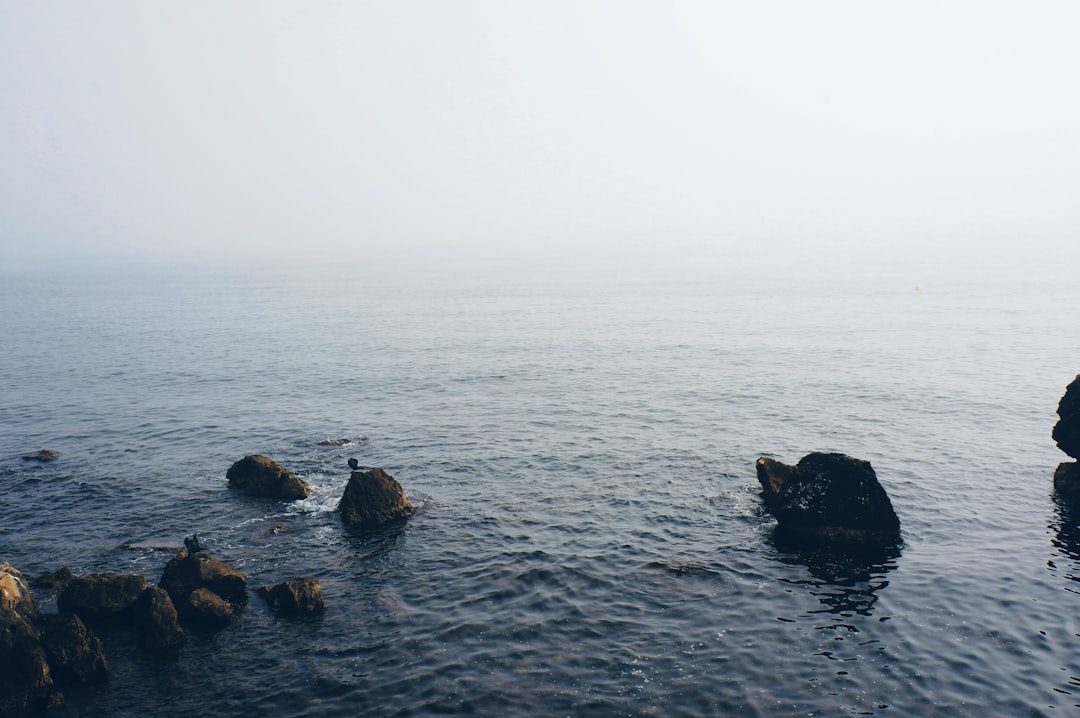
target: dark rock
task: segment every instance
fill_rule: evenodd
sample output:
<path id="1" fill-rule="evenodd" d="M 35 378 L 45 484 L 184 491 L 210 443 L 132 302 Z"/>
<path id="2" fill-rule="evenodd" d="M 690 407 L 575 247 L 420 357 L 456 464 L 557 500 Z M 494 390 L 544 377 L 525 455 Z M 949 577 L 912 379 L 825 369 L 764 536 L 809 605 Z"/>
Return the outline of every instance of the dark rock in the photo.
<path id="1" fill-rule="evenodd" d="M 31 713 L 38 714 L 46 708 L 61 702 L 62 698 L 55 690 L 52 676 L 38 632 L 28 620 L 13 611 L 0 609 L 0 716 L 17 716 Z"/>
<path id="2" fill-rule="evenodd" d="M 869 463 L 841 454 L 810 453 L 792 467 L 762 456 L 755 464 L 767 511 L 776 518 L 781 529 L 797 535 L 811 537 L 871 542 L 890 542 L 899 540 L 900 525 L 889 498 Z"/>
<path id="3" fill-rule="evenodd" d="M 186 622 L 196 628 L 212 630 L 216 630 L 226 627 L 239 615 L 240 607 L 224 599 L 215 593 L 205 588 L 198 588 L 191 592 L 183 605 L 183 615 Z"/>
<path id="4" fill-rule="evenodd" d="M 1059 419 L 1052 431 L 1052 437 L 1063 452 L 1073 458 L 1080 459 L 1080 375 L 1077 375 L 1067 388 L 1059 403 L 1057 410 Z"/>
<path id="5" fill-rule="evenodd" d="M 319 578 L 305 578 L 285 582 L 272 587 L 264 585 L 258 592 L 266 599 L 271 606 L 277 605 L 281 615 L 292 616 L 314 615 L 323 612 L 325 608 Z"/>
<path id="6" fill-rule="evenodd" d="M 14 613 L 23 618 L 30 619 L 36 615 L 37 611 L 26 581 L 22 574 L 7 562 L 0 562 L 0 611 Z"/>
<path id="7" fill-rule="evenodd" d="M 84 625 L 77 615 L 71 613 L 43 614 L 38 622 L 41 632 L 41 641 L 54 679 L 72 679 L 82 683 L 97 683 L 107 681 L 109 677 L 109 667 L 102 641 Z"/>
<path id="8" fill-rule="evenodd" d="M 29 461 L 49 462 L 58 458 L 58 454 L 48 449 L 42 449 L 36 453 L 23 455 L 21 458 Z"/>
<path id="9" fill-rule="evenodd" d="M 229 601 L 244 603 L 247 599 L 246 579 L 242 574 L 230 565 L 211 556 L 205 552 L 189 554 L 184 549 L 168 562 L 159 586 L 168 592 L 175 606 L 179 607 L 184 605 L 189 595 L 197 589 L 204 588 Z"/>
<path id="10" fill-rule="evenodd" d="M 318 446 L 344 446 L 349 443 L 350 439 L 329 439 L 318 442 Z"/>
<path id="11" fill-rule="evenodd" d="M 249 455 L 233 464 L 227 472 L 228 485 L 253 495 L 288 500 L 302 499 L 310 495 L 311 489 L 307 483 L 293 475 L 279 464 L 264 456 L 258 455 Z"/>
<path id="12" fill-rule="evenodd" d="M 175 650 L 186 642 L 187 636 L 179 624 L 177 611 L 167 591 L 158 587 L 150 587 L 144 592 L 142 616 L 140 620 L 138 642 L 140 647 L 149 651 L 164 652 Z"/>
<path id="13" fill-rule="evenodd" d="M 412 513 L 413 507 L 404 495 L 401 485 L 392 477 L 380 468 L 375 468 L 365 471 L 353 471 L 339 505 L 343 520 L 349 527 L 359 529 L 374 529 L 387 524 L 404 520 Z"/>
<path id="14" fill-rule="evenodd" d="M 33 579 L 31 583 L 33 587 L 55 590 L 62 590 L 66 588 L 75 577 L 73 571 L 68 567 L 63 567 L 52 572 L 43 574 Z"/>
<path id="15" fill-rule="evenodd" d="M 1053 482 L 1055 491 L 1063 498 L 1073 500 L 1080 500 L 1080 462 L 1069 462 L 1059 464 L 1054 473 Z"/>
<path id="16" fill-rule="evenodd" d="M 129 613 L 147 587 L 147 582 L 145 576 L 133 574 L 100 574 L 73 578 L 57 599 L 57 605 L 60 611 L 74 613 L 84 620 L 91 621 L 116 617 Z"/>

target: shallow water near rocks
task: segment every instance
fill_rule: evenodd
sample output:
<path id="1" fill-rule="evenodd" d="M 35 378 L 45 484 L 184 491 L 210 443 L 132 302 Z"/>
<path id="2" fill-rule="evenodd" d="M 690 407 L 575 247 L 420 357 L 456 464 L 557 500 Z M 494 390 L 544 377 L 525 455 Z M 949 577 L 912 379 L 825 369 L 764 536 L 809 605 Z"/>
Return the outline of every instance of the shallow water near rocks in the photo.
<path id="1" fill-rule="evenodd" d="M 1049 439 L 1057 400 L 1080 367 L 1080 323 L 1059 308 L 1080 306 L 1075 283 L 884 272 L 765 285 L 721 263 L 665 278 L 580 272 L 438 278 L 392 283 L 342 275 L 9 278 L 0 288 L 0 487 L 0 556 L 31 576 L 69 564 L 77 573 L 133 570 L 156 580 L 184 537 L 197 531 L 204 545 L 248 575 L 251 588 L 302 576 L 319 576 L 328 608 L 319 619 L 279 620 L 254 596 L 240 620 L 219 634 L 196 635 L 173 664 L 142 655 L 124 626 L 100 629 L 115 673 L 109 685 L 68 693 L 71 715 L 606 715 L 1055 715 L 1080 706 L 1080 510 L 1053 500 L 1050 477 L 1063 456 Z M 902 521 L 903 545 L 891 551 L 854 555 L 784 542 L 761 507 L 752 463 L 763 454 L 791 463 L 812 450 L 845 452 L 871 462 Z M 350 534 L 334 511 L 353 456 L 398 478 L 418 510 L 403 527 L 377 534 Z M 229 491 L 224 474 L 233 461 L 251 452 L 269 455 L 312 484 L 315 495 L 289 504 Z M 19 458 L 44 446 L 61 457 L 46 465 Z M 38 588 L 37 602 L 52 609 L 56 594 Z"/>

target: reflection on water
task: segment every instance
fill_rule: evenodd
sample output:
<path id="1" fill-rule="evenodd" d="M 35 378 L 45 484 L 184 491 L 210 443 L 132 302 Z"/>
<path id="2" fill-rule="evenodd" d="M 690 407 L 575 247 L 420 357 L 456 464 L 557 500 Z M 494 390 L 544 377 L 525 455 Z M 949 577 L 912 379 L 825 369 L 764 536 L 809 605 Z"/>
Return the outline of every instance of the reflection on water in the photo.
<path id="1" fill-rule="evenodd" d="M 1047 567 L 1055 574 L 1060 573 L 1068 580 L 1080 582 L 1080 506 L 1074 501 L 1060 497 L 1056 492 L 1053 498 L 1054 514 L 1049 526 L 1053 533 L 1052 544 L 1060 556 L 1069 561 L 1063 568 L 1057 564 L 1053 558 L 1047 560 Z"/>
<path id="2" fill-rule="evenodd" d="M 889 584 L 887 573 L 895 569 L 902 549 L 898 544 L 878 546 L 821 542 L 792 536 L 779 529 L 775 529 L 768 535 L 768 542 L 777 552 L 776 559 L 785 564 L 806 566 L 812 578 L 801 580 L 785 580 L 789 584 L 805 586 L 823 604 L 822 612 L 833 614 L 871 616 L 879 593 Z"/>

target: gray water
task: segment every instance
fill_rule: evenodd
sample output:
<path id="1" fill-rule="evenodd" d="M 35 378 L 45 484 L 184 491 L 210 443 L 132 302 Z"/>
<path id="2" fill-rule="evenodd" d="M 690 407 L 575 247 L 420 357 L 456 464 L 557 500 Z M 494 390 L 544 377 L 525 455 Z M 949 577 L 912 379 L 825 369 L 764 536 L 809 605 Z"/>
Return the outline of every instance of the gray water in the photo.
<path id="1" fill-rule="evenodd" d="M 1055 715 L 1080 705 L 1080 512 L 1054 500 L 1050 477 L 1062 455 L 1050 439 L 1057 400 L 1080 367 L 1080 289 L 1053 277 L 840 270 L 809 276 L 718 264 L 672 273 L 542 269 L 512 274 L 450 272 L 392 279 L 359 271 L 7 277 L 0 287 L 0 556 L 30 576 L 68 564 L 78 573 L 135 570 L 155 581 L 182 538 L 192 533 L 258 585 L 314 574 L 322 583 L 328 611 L 318 620 L 281 621 L 254 598 L 237 622 L 219 634 L 195 636 L 174 664 L 140 654 L 129 628 L 102 627 L 115 675 L 109 685 L 69 693 L 69 713 L 80 716 L 477 714 L 590 715 Z M 844 452 L 872 462 L 902 521 L 903 546 L 877 555 L 814 550 L 781 542 L 760 502 L 752 463 L 761 454 L 792 462 L 813 450 Z M 394 474 L 419 509 L 404 528 L 376 535 L 351 535 L 334 513 L 353 457 Z M 316 488 L 311 499 L 285 504 L 232 493 L 223 476 L 233 460 L 259 452 L 282 462 Z M 49 465 L 18 457 L 45 446 L 62 456 Z M 38 589 L 38 602 L 51 608 L 54 595 Z"/>

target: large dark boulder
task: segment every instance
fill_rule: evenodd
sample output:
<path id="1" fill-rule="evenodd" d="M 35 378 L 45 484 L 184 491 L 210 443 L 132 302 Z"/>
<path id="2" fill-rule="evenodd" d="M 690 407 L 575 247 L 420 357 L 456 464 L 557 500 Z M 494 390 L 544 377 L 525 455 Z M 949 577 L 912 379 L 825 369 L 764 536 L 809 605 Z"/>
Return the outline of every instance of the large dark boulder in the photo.
<path id="1" fill-rule="evenodd" d="M 793 467 L 762 456 L 756 463 L 756 471 L 767 511 L 775 517 L 781 529 L 794 535 L 833 540 L 847 540 L 865 542 L 893 542 L 899 539 L 900 525 L 889 498 L 868 462 L 837 453 L 810 453 Z"/>
<path id="2" fill-rule="evenodd" d="M 204 588 L 229 601 L 243 603 L 247 601 L 246 578 L 235 568 L 203 551 L 192 554 L 182 550 L 167 563 L 159 586 L 168 592 L 175 606 L 179 607 L 185 603 L 188 595 L 197 589 Z"/>
<path id="3" fill-rule="evenodd" d="M 293 500 L 305 498 L 311 494 L 311 488 L 307 483 L 296 477 L 278 463 L 262 455 L 249 455 L 234 463 L 227 472 L 227 478 L 230 486 L 253 495 L 286 500 Z"/>
<path id="4" fill-rule="evenodd" d="M 404 494 L 401 486 L 395 479 L 380 468 L 375 468 L 364 471 L 353 471 L 339 505 L 340 512 L 344 522 L 351 528 L 368 530 L 404 520 L 412 513 L 413 507 Z"/>
<path id="5" fill-rule="evenodd" d="M 322 613 L 325 608 L 319 578 L 306 578 L 284 582 L 273 587 L 264 586 L 259 589 L 259 593 L 267 600 L 271 607 L 276 605 L 280 614 L 284 616 L 304 616 Z"/>
<path id="6" fill-rule="evenodd" d="M 186 642 L 187 636 L 179 624 L 177 611 L 168 592 L 160 587 L 150 587 L 144 592 L 142 613 L 139 624 L 138 644 L 141 648 L 153 652 L 167 652 L 175 650 Z"/>
<path id="7" fill-rule="evenodd" d="M 37 629 L 25 618 L 14 611 L 0 609 L 0 716 L 39 715 L 45 708 L 62 703 L 62 698 L 55 690 L 52 675 Z"/>
<path id="8" fill-rule="evenodd" d="M 91 621 L 116 617 L 130 613 L 147 587 L 147 582 L 145 576 L 134 574 L 99 574 L 73 578 L 57 599 L 57 605 L 60 611 L 74 613 L 84 620 Z"/>
<path id="9" fill-rule="evenodd" d="M 1073 458 L 1080 459 L 1080 375 L 1077 375 L 1067 388 L 1058 405 L 1057 411 L 1059 419 L 1052 431 L 1052 437 L 1063 452 Z"/>
<path id="10" fill-rule="evenodd" d="M 37 623 L 41 631 L 41 640 L 52 674 L 57 680 L 69 679 L 84 683 L 97 683 L 107 681 L 109 677 L 109 667 L 102 642 L 74 613 L 60 613 L 58 614 L 42 614 Z"/>

